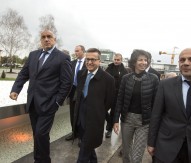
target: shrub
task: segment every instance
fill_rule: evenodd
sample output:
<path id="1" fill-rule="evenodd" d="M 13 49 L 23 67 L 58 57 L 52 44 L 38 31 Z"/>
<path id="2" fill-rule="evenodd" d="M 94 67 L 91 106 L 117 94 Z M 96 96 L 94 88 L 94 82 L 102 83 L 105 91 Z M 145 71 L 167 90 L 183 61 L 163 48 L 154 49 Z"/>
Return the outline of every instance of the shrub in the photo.
<path id="1" fill-rule="evenodd" d="M 4 69 L 1 75 L 1 78 L 6 78 L 6 73 L 5 75 Z"/>

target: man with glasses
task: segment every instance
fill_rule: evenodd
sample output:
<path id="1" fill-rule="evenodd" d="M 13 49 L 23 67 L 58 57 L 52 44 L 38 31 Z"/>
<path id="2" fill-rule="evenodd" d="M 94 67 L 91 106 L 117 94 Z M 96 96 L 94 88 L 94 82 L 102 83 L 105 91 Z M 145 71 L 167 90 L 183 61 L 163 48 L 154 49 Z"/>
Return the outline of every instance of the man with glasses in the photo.
<path id="1" fill-rule="evenodd" d="M 150 127 L 148 138 L 148 151 L 154 158 L 154 163 L 191 163 L 191 48 L 187 48 L 182 51 L 179 56 L 179 67 L 181 75 L 176 77 L 163 80 L 160 82 L 156 96 L 151 118 Z"/>
<path id="2" fill-rule="evenodd" d="M 97 157 L 95 152 L 95 148 L 99 147 L 102 143 L 104 129 L 105 115 L 106 111 L 111 107 L 111 101 L 113 100 L 114 90 L 114 81 L 113 77 L 100 68 L 100 57 L 101 53 L 98 49 L 94 48 L 89 48 L 86 53 L 86 61 L 85 59 L 87 69 L 79 71 L 77 78 L 78 83 L 76 88 L 77 92 L 77 96 L 76 103 L 74 118 L 75 129 L 74 131 L 79 133 L 81 141 L 81 144 L 77 163 L 87 163 L 92 162 L 97 163 Z"/>
<path id="3" fill-rule="evenodd" d="M 29 114 L 33 132 L 34 146 L 34 157 L 35 163 L 51 163 L 50 154 L 50 138 L 49 134 L 54 120 L 55 114 L 61 104 L 62 105 L 65 99 L 68 95 L 72 85 L 72 75 L 71 64 L 69 55 L 67 55 L 60 51 L 55 47 L 56 42 L 56 38 L 53 32 L 49 30 L 45 30 L 41 32 L 41 41 L 42 49 L 37 50 L 30 53 L 28 59 L 19 74 L 12 88 L 10 96 L 11 99 L 16 100 L 25 83 L 29 80 L 28 94 L 27 99 L 26 110 Z"/>
<path id="4" fill-rule="evenodd" d="M 110 75 L 114 77 L 115 81 L 115 97 L 113 101 L 113 103 L 110 110 L 110 113 L 106 112 L 106 119 L 107 123 L 106 127 L 107 133 L 105 135 L 106 138 L 110 138 L 112 133 L 113 123 L 113 119 L 115 108 L 116 103 L 118 94 L 118 92 L 122 77 L 129 72 L 127 70 L 124 66 L 122 62 L 122 55 L 120 53 L 116 53 L 114 56 L 113 63 L 109 64 L 105 71 L 109 73 Z"/>
<path id="5" fill-rule="evenodd" d="M 71 62 L 72 66 L 73 78 L 73 85 L 71 91 L 69 95 L 70 116 L 70 120 L 72 129 L 72 132 L 68 135 L 66 136 L 65 140 L 68 141 L 72 140 L 77 137 L 77 133 L 75 136 L 73 133 L 73 126 L 74 112 L 75 102 L 76 100 L 74 94 L 75 96 L 75 92 L 77 84 L 77 74 L 79 70 L 84 69 L 86 68 L 85 63 L 85 47 L 81 45 L 79 45 L 75 47 L 75 51 L 76 59 Z M 77 144 L 80 145 L 80 142 Z"/>

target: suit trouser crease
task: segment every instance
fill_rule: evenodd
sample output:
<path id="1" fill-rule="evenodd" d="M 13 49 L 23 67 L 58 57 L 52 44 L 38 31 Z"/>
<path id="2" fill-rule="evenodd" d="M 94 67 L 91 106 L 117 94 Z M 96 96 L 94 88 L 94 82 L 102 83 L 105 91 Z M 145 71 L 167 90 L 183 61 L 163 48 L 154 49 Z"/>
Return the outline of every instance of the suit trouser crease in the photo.
<path id="1" fill-rule="evenodd" d="M 87 106 L 86 108 L 86 98 L 82 97 L 81 100 L 79 114 L 77 125 L 79 137 L 80 137 L 81 141 L 80 149 L 78 158 L 77 163 L 97 163 L 97 156 L 94 148 L 92 149 L 87 149 L 86 147 L 86 143 L 87 143 L 85 138 L 84 137 L 84 136 L 86 125 L 84 120 L 85 118 Z"/>
<path id="2" fill-rule="evenodd" d="M 72 133 L 74 131 L 73 127 L 74 119 L 74 111 L 75 105 L 75 101 L 72 101 L 70 98 L 70 120 L 72 129 Z"/>
<path id="3" fill-rule="evenodd" d="M 40 116 L 42 115 L 38 115 L 34 108 L 31 108 L 29 113 L 31 124 L 33 132 L 34 146 L 34 156 L 35 162 L 39 162 L 37 161 L 40 160 L 40 162 L 44 162 L 43 161 L 47 163 L 50 162 L 50 138 L 49 134 L 52 127 L 55 115 L 55 112 L 54 114 L 46 115 Z"/>
<path id="4" fill-rule="evenodd" d="M 128 113 L 127 118 L 127 120 L 124 124 L 122 121 L 121 125 L 122 139 L 123 157 L 123 163 L 140 163 L 142 162 L 142 158 L 146 147 L 148 135 L 148 126 L 150 125 L 142 125 L 142 115 L 140 114 Z"/>
<path id="5" fill-rule="evenodd" d="M 76 88 L 77 87 L 73 85 L 70 93 L 71 93 L 69 100 L 70 115 L 70 121 L 72 129 L 72 133 L 74 131 L 74 127 L 73 129 L 74 125 L 73 127 L 74 123 L 74 119 L 75 107 L 76 99 L 74 99 Z"/>
<path id="6" fill-rule="evenodd" d="M 84 139 L 84 134 L 85 130 L 81 124 L 78 125 L 78 130 L 79 136 L 81 140 L 81 142 L 79 154 L 78 158 L 77 163 L 97 163 L 97 156 L 95 150 L 96 149 L 88 149 L 85 147 L 86 141 L 86 139 Z"/>

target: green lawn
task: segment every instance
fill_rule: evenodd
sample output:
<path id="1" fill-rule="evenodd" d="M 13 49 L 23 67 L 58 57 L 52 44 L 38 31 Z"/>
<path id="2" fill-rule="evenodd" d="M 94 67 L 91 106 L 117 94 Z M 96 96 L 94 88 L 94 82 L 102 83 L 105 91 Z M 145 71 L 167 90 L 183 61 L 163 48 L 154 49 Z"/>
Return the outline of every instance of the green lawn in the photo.
<path id="1" fill-rule="evenodd" d="M 0 78 L 0 81 L 15 81 L 15 78 Z"/>

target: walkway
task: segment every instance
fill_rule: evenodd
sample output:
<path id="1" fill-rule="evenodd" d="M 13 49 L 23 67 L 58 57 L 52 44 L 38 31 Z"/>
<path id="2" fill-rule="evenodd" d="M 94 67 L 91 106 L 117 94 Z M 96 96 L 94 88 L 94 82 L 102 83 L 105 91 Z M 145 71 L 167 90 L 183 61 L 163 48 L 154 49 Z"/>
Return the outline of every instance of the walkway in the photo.
<path id="1" fill-rule="evenodd" d="M 12 163 L 10 162 L 19 163 L 32 163 L 33 161 L 32 153 L 33 147 L 32 133 L 30 124 L 28 120 L 28 115 L 24 115 L 21 117 L 26 120 L 24 123 L 9 129 L 4 130 L 0 132 L 0 162 L 7 163 Z M 65 141 L 65 137 L 71 130 L 69 119 L 69 108 L 67 104 L 66 106 L 60 108 L 56 115 L 55 121 L 53 127 L 51 131 L 51 153 L 52 163 L 75 163 L 78 155 L 79 149 L 77 145 L 77 141 L 73 142 L 75 143 Z M 121 137 L 113 133 L 111 139 L 103 139 L 103 143 L 100 147 L 96 149 L 99 163 L 122 163 L 121 157 L 118 156 L 119 150 L 121 143 Z M 12 121 L 16 122 L 18 117 L 14 117 L 13 119 L 5 119 L 0 121 L 1 125 L 2 124 L 10 123 Z M 143 163 L 150 163 L 150 157 L 146 151 L 144 156 Z"/>

